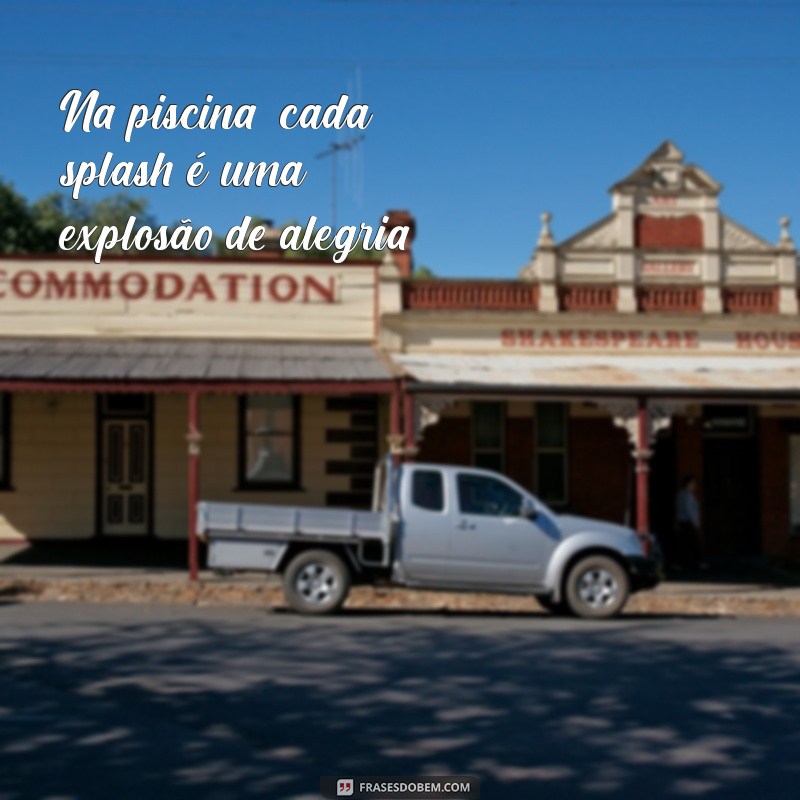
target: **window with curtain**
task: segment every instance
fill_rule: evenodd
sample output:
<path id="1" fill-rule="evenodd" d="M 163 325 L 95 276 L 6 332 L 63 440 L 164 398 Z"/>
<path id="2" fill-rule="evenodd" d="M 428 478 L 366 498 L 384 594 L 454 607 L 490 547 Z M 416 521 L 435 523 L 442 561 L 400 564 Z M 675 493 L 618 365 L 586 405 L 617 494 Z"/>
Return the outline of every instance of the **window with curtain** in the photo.
<path id="1" fill-rule="evenodd" d="M 299 398 L 287 395 L 245 395 L 240 398 L 239 444 L 239 482 L 241 488 L 269 489 L 274 488 L 296 488 L 299 484 Z"/>

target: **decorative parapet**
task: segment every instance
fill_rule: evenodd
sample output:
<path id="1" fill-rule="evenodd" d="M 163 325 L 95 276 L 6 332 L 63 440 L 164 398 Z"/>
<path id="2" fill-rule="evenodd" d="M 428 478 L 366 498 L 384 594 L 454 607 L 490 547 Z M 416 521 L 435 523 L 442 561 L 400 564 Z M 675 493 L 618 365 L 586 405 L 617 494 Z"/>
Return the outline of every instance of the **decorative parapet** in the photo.
<path id="1" fill-rule="evenodd" d="M 498 311 L 523 310 L 534 311 L 538 310 L 539 287 L 534 284 L 515 281 L 428 280 L 405 281 L 403 285 L 403 309 L 410 310 L 492 310 Z"/>
<path id="2" fill-rule="evenodd" d="M 724 313 L 756 313 L 765 314 L 778 313 L 779 309 L 780 292 L 778 287 L 760 287 L 749 286 L 745 287 L 724 287 L 722 291 Z"/>
<path id="3" fill-rule="evenodd" d="M 559 287 L 559 308 L 564 311 L 615 311 L 617 307 L 617 287 L 602 285 L 563 285 Z"/>
<path id="4" fill-rule="evenodd" d="M 542 304 L 542 285 L 524 281 L 438 280 L 402 280 L 402 310 L 475 311 L 549 311 Z M 704 297 L 709 287 L 678 285 L 639 285 L 635 289 L 635 310 L 641 313 L 701 314 L 705 309 Z M 620 286 L 603 284 L 555 284 L 551 287 L 557 294 L 557 307 L 551 311 L 574 312 L 615 312 L 620 310 Z M 723 313 L 774 314 L 781 313 L 781 288 L 777 286 L 739 286 L 722 288 Z M 382 308 L 383 313 L 390 309 Z"/>
<path id="5" fill-rule="evenodd" d="M 637 291 L 637 305 L 639 312 L 690 313 L 701 313 L 703 309 L 703 287 L 657 286 L 638 286 Z"/>

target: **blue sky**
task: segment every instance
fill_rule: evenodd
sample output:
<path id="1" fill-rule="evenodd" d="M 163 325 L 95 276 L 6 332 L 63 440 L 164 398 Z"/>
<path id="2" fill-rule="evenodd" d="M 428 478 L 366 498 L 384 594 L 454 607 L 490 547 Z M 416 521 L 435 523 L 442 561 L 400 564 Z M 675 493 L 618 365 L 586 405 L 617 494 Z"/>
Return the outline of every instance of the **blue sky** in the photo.
<path id="1" fill-rule="evenodd" d="M 223 232 L 249 213 L 284 221 L 316 215 L 329 222 L 331 190 L 329 165 L 314 156 L 349 132 L 280 130 L 277 114 L 286 103 L 333 103 L 345 92 L 368 104 L 375 116 L 358 156 L 340 161 L 338 224 L 373 223 L 389 208 L 409 208 L 418 220 L 415 259 L 445 276 L 511 277 L 528 258 L 538 233 L 540 211 L 553 211 L 555 236 L 562 239 L 609 212 L 608 186 L 631 170 L 665 138 L 672 138 L 689 157 L 723 183 L 722 209 L 768 239 L 777 240 L 779 215 L 800 216 L 800 83 L 800 3 L 738 0 L 487 1 L 483 0 L 296 0 L 292 2 L 74 2 L 29 4 L 0 2 L 2 80 L 0 84 L 0 174 L 30 199 L 56 189 L 66 160 L 101 159 L 107 149 L 123 160 L 149 160 L 163 149 L 181 172 L 201 150 L 212 168 L 227 160 L 304 161 L 310 173 L 301 188 L 224 189 L 210 184 L 193 191 L 176 179 L 171 187 L 145 191 L 161 223 L 185 217 Z M 155 103 L 160 92 L 179 105 L 202 101 L 208 92 L 221 102 L 258 104 L 253 131 L 140 131 L 131 144 L 123 144 L 124 117 L 131 103 Z M 59 99 L 70 88 L 98 88 L 104 101 L 118 105 L 113 131 L 63 133 Z M 94 199 L 112 190 L 85 190 Z"/>

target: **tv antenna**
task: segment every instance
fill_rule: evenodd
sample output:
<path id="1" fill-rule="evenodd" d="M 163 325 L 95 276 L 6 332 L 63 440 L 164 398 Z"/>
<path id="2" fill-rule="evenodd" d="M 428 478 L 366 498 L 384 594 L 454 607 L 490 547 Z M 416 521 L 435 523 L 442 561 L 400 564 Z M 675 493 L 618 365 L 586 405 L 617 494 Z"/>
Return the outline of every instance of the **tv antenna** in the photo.
<path id="1" fill-rule="evenodd" d="M 339 152 L 354 150 L 366 137 L 363 134 L 341 142 L 334 142 L 325 150 L 317 154 L 316 159 L 331 157 L 331 199 L 332 227 L 336 229 L 337 205 L 337 164 Z"/>

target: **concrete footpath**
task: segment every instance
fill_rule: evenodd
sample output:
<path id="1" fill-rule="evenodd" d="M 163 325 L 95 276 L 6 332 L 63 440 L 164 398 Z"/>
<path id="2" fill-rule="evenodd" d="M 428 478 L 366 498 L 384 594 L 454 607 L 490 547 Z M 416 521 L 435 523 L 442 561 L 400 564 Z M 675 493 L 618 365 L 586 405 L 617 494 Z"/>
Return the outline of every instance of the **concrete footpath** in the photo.
<path id="1" fill-rule="evenodd" d="M 197 584 L 190 584 L 185 569 L 168 564 L 133 567 L 102 563 L 42 563 L 40 559 L 18 558 L 19 552 L 6 548 L 0 555 L 0 600 L 7 602 L 63 601 L 72 602 L 175 604 L 206 606 L 233 605 L 285 609 L 279 577 L 252 575 L 222 576 L 203 571 Z M 800 583 L 795 575 L 751 566 L 713 565 L 708 572 L 674 576 L 654 590 L 635 595 L 626 607 L 627 614 L 800 617 Z M 417 612 L 444 612 L 512 614 L 541 613 L 536 598 L 478 593 L 435 592 L 376 587 L 355 587 L 351 593 L 346 608 Z"/>

